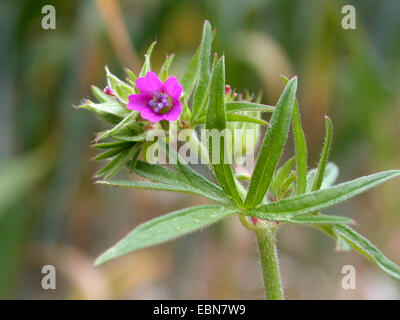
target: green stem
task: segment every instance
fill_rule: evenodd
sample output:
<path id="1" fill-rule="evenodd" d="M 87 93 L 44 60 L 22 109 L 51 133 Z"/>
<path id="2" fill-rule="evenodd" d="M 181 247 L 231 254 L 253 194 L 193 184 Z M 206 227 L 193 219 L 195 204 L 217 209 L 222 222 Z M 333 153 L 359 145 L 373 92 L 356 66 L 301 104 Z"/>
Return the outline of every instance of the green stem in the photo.
<path id="1" fill-rule="evenodd" d="M 253 229 L 256 235 L 259 247 L 259 251 L 263 274 L 266 294 L 266 298 L 269 300 L 284 300 L 284 295 L 281 280 L 276 245 L 275 232 L 275 228 L 267 226 L 263 226 L 261 227 L 257 227 Z"/>
<path id="2" fill-rule="evenodd" d="M 283 290 L 280 275 L 279 265 L 275 241 L 275 236 L 276 226 L 266 222 L 261 222 L 256 226 L 244 216 L 240 216 L 241 223 L 247 228 L 255 232 L 258 241 L 259 251 L 263 273 L 266 296 L 268 300 L 283 300 L 284 298 Z M 193 129 L 193 133 L 188 143 L 191 149 L 196 152 L 205 163 L 208 163 L 208 152 L 206 148 L 199 140 L 195 131 Z M 240 194 L 245 198 L 246 194 L 246 190 L 240 182 L 236 180 Z"/>

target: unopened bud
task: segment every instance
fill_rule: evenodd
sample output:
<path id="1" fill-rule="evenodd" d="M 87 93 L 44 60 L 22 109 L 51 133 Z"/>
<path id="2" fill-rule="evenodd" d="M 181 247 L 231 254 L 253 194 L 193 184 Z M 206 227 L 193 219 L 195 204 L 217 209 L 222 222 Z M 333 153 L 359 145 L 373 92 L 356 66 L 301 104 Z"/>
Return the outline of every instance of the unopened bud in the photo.
<path id="1" fill-rule="evenodd" d="M 106 86 L 103 91 L 104 93 L 110 96 L 115 96 L 115 94 L 113 90 L 112 90 L 110 86 Z"/>

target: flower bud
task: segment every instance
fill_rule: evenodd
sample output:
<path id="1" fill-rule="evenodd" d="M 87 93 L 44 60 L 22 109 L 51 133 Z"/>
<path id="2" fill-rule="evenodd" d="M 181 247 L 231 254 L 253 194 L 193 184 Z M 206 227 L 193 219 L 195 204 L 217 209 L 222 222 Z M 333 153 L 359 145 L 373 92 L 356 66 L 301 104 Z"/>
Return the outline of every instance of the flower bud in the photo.
<path id="1" fill-rule="evenodd" d="M 115 93 L 110 86 L 106 86 L 103 91 L 104 93 L 110 96 L 115 96 Z"/>

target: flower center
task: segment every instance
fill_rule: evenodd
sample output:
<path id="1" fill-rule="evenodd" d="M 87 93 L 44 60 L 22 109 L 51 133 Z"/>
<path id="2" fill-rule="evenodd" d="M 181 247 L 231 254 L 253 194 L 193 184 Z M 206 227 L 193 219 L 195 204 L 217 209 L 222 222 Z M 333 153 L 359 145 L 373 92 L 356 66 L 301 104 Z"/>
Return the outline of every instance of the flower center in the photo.
<path id="1" fill-rule="evenodd" d="M 153 108 L 153 110 L 157 113 L 163 113 L 167 112 L 170 108 L 171 106 L 171 102 L 169 96 L 165 93 L 155 92 L 153 96 L 153 99 L 148 102 L 149 106 Z"/>

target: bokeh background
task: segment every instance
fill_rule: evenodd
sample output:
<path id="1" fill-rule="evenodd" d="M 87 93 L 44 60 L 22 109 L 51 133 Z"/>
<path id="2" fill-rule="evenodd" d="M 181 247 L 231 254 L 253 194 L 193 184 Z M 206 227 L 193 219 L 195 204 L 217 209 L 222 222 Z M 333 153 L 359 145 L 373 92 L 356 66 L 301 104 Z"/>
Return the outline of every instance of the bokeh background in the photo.
<path id="1" fill-rule="evenodd" d="M 333 120 L 335 132 L 332 160 L 341 167 L 339 182 L 377 171 L 400 167 L 400 2 L 396 0 L 323 1 L 319 0 L 149 0 L 16 1 L 0 0 L 0 298 L 43 299 L 206 299 L 263 299 L 261 274 L 254 237 L 233 218 L 180 240 L 131 254 L 98 268 L 92 268 L 93 259 L 140 223 L 158 215 L 205 201 L 195 197 L 147 191 L 121 190 L 93 184 L 93 175 L 100 165 L 90 160 L 95 152 L 88 147 L 96 132 L 106 129 L 106 125 L 87 112 L 72 108 L 90 94 L 90 84 L 105 87 L 104 65 L 108 65 L 112 72 L 122 77 L 124 65 L 137 71 L 150 42 L 158 40 L 153 56 L 153 67 L 157 70 L 168 53 L 176 53 L 173 70 L 179 77 L 199 43 L 203 21 L 207 18 L 217 30 L 214 50 L 227 56 L 227 79 L 231 86 L 239 90 L 264 91 L 263 103 L 274 104 L 283 87 L 279 74 L 299 75 L 298 97 L 309 148 L 309 166 L 316 166 L 324 134 L 324 115 L 328 113 Z M 335 252 L 333 241 L 314 229 L 286 225 L 278 234 L 281 267 L 287 298 L 295 299 L 400 299 L 400 282 L 389 277 L 356 253 Z M 358 231 L 365 235 L 396 263 L 400 264 L 400 179 L 387 183 L 329 211 L 351 217 L 359 222 Z M 47 264 L 54 265 L 57 271 L 57 289 L 46 291 L 41 288 L 41 267 Z M 354 4 L 357 14 L 357 30 L 343 30 L 341 9 L 344 4 Z M 357 269 L 357 290 L 343 290 L 341 268 L 349 263 Z M 56 30 L 43 30 L 41 9 L 47 3 L 56 7 Z M 293 150 L 290 141 L 286 156 Z"/>

